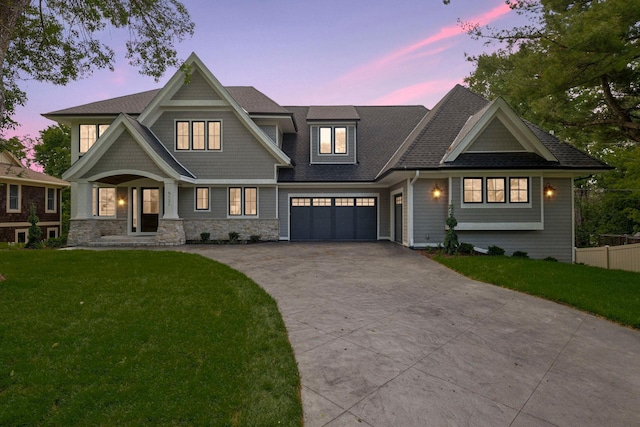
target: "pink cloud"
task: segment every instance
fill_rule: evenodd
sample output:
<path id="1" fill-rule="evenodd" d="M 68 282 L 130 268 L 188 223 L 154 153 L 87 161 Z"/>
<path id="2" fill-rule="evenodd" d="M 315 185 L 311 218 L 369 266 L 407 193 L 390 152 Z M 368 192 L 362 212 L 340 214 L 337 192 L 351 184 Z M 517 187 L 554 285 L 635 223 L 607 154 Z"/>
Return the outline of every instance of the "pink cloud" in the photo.
<path id="1" fill-rule="evenodd" d="M 441 95 L 452 88 L 455 84 L 462 83 L 462 79 L 456 80 L 445 80 L 429 81 L 405 87 L 394 91 L 388 94 L 373 100 L 373 105 L 399 105 L 415 103 L 423 103 L 421 102 L 416 102 L 416 100 L 425 98 L 435 94 Z"/>
<path id="2" fill-rule="evenodd" d="M 424 47 L 440 41 L 452 38 L 465 32 L 461 25 L 454 25 L 442 28 L 439 32 L 416 43 L 403 47 L 380 58 L 357 68 L 338 79 L 340 83 L 347 84 L 356 81 L 361 81 L 363 77 L 374 78 L 381 73 L 387 68 L 395 63 L 406 59 L 406 57 Z M 487 24 L 511 11 L 511 9 L 508 4 L 503 4 L 487 12 L 469 19 L 468 22 L 476 23 L 482 26 Z M 434 49 L 431 54 L 441 53 L 441 50 Z M 426 56 L 429 52 L 422 54 L 417 54 L 417 56 Z"/>

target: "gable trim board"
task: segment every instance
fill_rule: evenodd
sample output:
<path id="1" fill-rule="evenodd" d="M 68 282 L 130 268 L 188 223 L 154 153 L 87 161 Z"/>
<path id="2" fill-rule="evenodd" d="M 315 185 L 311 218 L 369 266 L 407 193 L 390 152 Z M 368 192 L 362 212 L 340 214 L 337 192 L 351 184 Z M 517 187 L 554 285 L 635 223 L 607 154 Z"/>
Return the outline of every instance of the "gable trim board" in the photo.
<path id="1" fill-rule="evenodd" d="M 151 179 L 164 195 L 176 195 L 159 198 L 166 211 L 161 219 L 172 218 L 178 236 L 183 222 L 190 236 L 196 235 L 199 227 L 212 227 L 219 221 L 225 227 L 242 227 L 243 233 L 262 234 L 288 240 L 301 236 L 328 236 L 325 230 L 314 235 L 292 231 L 292 198 L 347 198 L 370 197 L 375 199 L 375 234 L 365 234 L 376 239 L 395 239 L 395 226 L 402 227 L 402 244 L 413 248 L 437 244 L 444 239 L 447 201 L 454 206 L 462 241 L 476 245 L 491 244 L 542 254 L 546 247 L 559 243 L 563 250 L 549 254 L 565 260 L 571 259 L 573 209 L 572 181 L 575 177 L 608 169 L 606 165 L 569 146 L 522 119 L 500 98 L 490 102 L 456 84 L 431 111 L 422 106 L 281 106 L 251 86 L 224 87 L 194 53 L 186 62 L 193 69 L 192 86 L 187 86 L 183 72 L 176 72 L 162 89 L 49 113 L 44 116 L 71 122 L 112 114 L 115 120 L 88 152 L 78 159 L 64 175 L 73 182 L 74 220 L 91 220 L 89 205 L 76 206 L 90 201 L 92 185 L 110 183 L 117 187 L 117 195 L 131 195 L 135 176 Z M 529 177 L 529 204 L 470 205 L 463 203 L 461 181 L 462 177 L 482 177 L 483 187 L 489 177 Z M 197 121 L 222 120 L 222 150 L 175 150 L 175 121 Z M 257 214 L 237 220 L 225 213 L 230 206 L 228 187 L 256 187 Z M 319 126 L 346 127 L 346 153 L 319 154 L 319 130 Z M 316 211 L 309 209 L 309 227 L 335 227 L 340 206 L 326 203 Z M 196 186 L 209 187 L 210 206 L 206 212 L 194 212 Z M 546 181 L 559 188 L 556 200 L 543 199 L 541 192 Z M 149 161 L 130 162 L 123 156 L 125 144 L 136 144 L 131 156 L 142 158 L 141 150 Z M 373 216 L 363 214 L 361 225 L 356 213 L 353 226 L 373 231 Z M 394 195 L 403 194 L 402 218 L 395 221 Z M 131 210 L 121 218 L 128 208 L 116 209 L 116 220 L 131 222 Z M 430 196 L 435 182 L 443 189 L 443 199 L 435 200 Z M 348 229 L 333 229 L 331 237 L 348 236 Z M 130 111 L 130 115 L 116 113 L 118 109 Z M 126 105 L 139 105 L 135 112 Z"/>

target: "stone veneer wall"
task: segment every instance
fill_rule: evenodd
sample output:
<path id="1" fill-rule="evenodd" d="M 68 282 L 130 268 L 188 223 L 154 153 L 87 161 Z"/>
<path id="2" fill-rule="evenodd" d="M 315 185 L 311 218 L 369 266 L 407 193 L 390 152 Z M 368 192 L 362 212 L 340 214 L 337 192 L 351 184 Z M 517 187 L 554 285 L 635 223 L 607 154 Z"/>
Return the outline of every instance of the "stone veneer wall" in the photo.
<path id="1" fill-rule="evenodd" d="M 127 233 L 127 219 L 96 219 L 96 224 L 101 236 L 126 235 Z"/>
<path id="2" fill-rule="evenodd" d="M 185 243 L 185 236 L 184 223 L 182 219 L 160 219 L 156 236 L 156 243 L 159 245 L 181 245 Z"/>
<path id="3" fill-rule="evenodd" d="M 229 232 L 238 232 L 240 240 L 249 240 L 251 235 L 257 235 L 261 236 L 261 240 L 272 241 L 277 241 L 279 238 L 279 221 L 276 219 L 213 219 L 209 220 L 184 220 L 184 229 L 187 240 L 201 240 L 200 234 L 203 232 L 209 232 L 211 240 L 229 240 Z"/>
<path id="4" fill-rule="evenodd" d="M 68 246 L 77 246 L 86 244 L 100 237 L 100 232 L 95 219 L 71 219 L 70 224 L 70 229 L 68 234 L 67 243 Z"/>

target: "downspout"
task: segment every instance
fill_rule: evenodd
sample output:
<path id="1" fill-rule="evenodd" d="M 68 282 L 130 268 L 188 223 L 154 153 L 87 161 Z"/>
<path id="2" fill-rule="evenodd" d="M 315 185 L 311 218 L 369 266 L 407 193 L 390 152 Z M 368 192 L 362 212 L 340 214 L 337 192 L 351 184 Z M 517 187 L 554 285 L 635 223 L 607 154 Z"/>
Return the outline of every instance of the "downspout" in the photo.
<path id="1" fill-rule="evenodd" d="M 409 238 L 408 243 L 409 243 L 409 247 L 414 248 L 413 223 L 413 187 L 418 178 L 420 174 L 420 170 L 416 170 L 415 175 L 409 182 L 407 191 L 408 195 L 407 211 L 407 219 L 408 223 L 407 232 Z"/>

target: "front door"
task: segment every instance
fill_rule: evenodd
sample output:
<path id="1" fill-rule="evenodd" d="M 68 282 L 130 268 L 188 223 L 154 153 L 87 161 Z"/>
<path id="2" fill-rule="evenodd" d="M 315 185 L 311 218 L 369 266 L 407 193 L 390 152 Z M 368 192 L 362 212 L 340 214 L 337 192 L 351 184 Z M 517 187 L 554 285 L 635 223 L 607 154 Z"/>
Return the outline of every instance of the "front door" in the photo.
<path id="1" fill-rule="evenodd" d="M 394 199 L 394 241 L 399 243 L 403 243 L 403 238 L 402 234 L 403 228 L 403 198 L 402 194 L 397 194 Z"/>
<path id="2" fill-rule="evenodd" d="M 160 207 L 160 192 L 159 188 L 141 188 L 141 200 L 140 231 L 143 232 L 157 232 L 159 219 Z"/>

